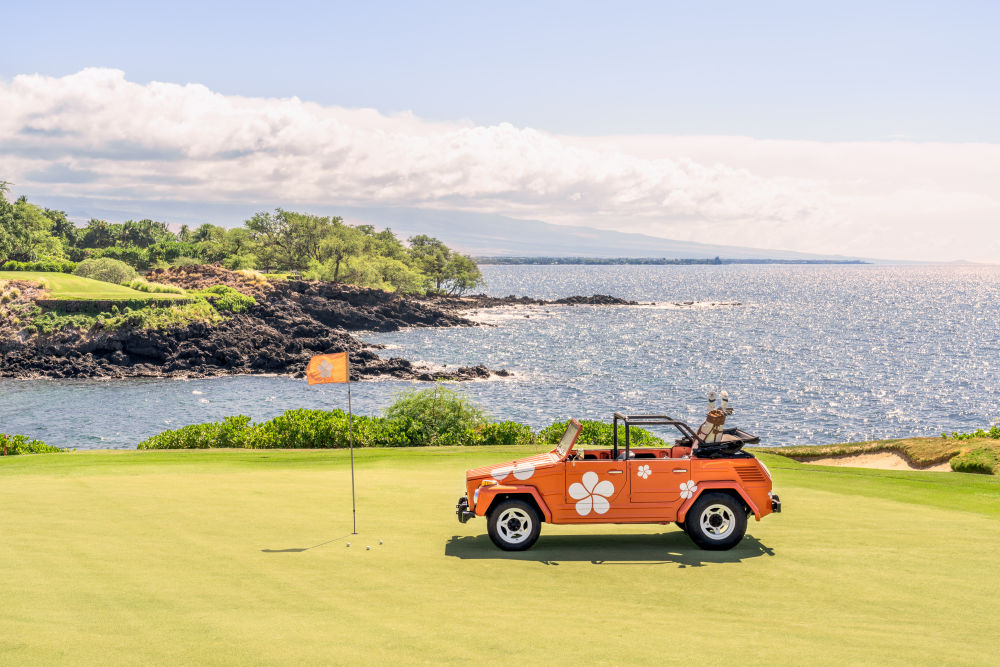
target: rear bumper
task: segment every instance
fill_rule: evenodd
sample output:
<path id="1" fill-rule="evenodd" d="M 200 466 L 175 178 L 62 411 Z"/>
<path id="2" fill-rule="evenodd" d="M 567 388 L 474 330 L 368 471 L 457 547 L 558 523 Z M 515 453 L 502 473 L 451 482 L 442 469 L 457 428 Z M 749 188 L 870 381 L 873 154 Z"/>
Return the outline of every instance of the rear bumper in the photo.
<path id="1" fill-rule="evenodd" d="M 460 522 L 464 524 L 470 519 L 476 516 L 474 512 L 469 509 L 468 498 L 464 496 L 459 499 L 459 500 L 456 506 L 456 513 Z"/>
<path id="2" fill-rule="evenodd" d="M 775 513 L 780 513 L 782 509 L 781 501 L 778 495 L 773 493 L 769 494 L 771 501 L 771 511 Z"/>

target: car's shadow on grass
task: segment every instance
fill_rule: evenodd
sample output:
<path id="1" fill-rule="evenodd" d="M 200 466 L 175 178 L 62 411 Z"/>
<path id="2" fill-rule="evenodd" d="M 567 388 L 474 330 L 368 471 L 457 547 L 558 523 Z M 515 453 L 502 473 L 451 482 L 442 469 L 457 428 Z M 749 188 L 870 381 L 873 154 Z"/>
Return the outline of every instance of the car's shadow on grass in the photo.
<path id="1" fill-rule="evenodd" d="M 708 551 L 699 549 L 682 531 L 668 533 L 612 535 L 560 535 L 540 537 L 534 547 L 526 551 L 503 551 L 496 547 L 487 535 L 471 536 L 453 536 L 445 546 L 445 555 L 463 559 L 478 559 L 534 561 L 549 565 L 558 565 L 562 562 L 589 562 L 596 565 L 622 565 L 645 564 L 676 565 L 680 567 L 698 567 L 713 563 L 731 563 L 764 556 L 774 556 L 774 551 L 754 537 L 747 536 L 733 549 L 726 551 Z"/>

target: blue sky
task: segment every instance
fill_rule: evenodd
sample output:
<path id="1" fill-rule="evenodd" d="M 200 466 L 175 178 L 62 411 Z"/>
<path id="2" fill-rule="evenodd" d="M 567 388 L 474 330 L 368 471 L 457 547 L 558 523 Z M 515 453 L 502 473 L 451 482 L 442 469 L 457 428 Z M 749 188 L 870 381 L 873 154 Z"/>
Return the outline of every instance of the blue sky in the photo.
<path id="1" fill-rule="evenodd" d="M 316 212 L 351 211 L 353 223 L 413 218 L 412 211 L 438 211 L 462 233 L 491 220 L 490 235 L 516 234 L 511 218 L 643 234 L 683 241 L 822 254 L 924 260 L 1000 262 L 1000 85 L 1000 2 L 644 2 L 177 3 L 7 3 L 0 45 L 0 178 L 37 203 L 65 209 L 74 220 L 151 218 L 240 225 L 240 211 L 281 207 Z"/>
<path id="2" fill-rule="evenodd" d="M 774 139 L 1000 142 L 1000 86 L 995 85 L 1000 67 L 1000 3 L 922 2 L 503 2 L 445 2 L 423 3 L 347 2 L 180 2 L 164 3 L 9 2 L 4 9 L 5 36 L 0 42 L 0 77 L 7 80 L 18 74 L 68 75 L 90 65 L 123 69 L 130 81 L 198 82 L 222 94 L 268 97 L 294 96 L 328 105 L 375 108 L 386 114 L 409 109 L 424 119 L 494 124 L 501 121 L 574 135 L 641 134 L 738 135 Z"/>

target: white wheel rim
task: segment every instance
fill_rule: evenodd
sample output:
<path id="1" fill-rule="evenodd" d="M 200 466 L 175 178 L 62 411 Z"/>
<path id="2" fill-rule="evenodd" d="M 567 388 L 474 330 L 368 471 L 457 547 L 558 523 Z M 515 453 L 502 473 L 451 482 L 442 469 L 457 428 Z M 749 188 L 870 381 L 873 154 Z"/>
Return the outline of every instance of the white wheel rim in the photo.
<path id="1" fill-rule="evenodd" d="M 504 541 L 513 544 L 517 544 L 523 542 L 528 539 L 533 527 L 532 520 L 529 514 L 523 510 L 518 508 L 511 508 L 502 512 L 497 521 L 497 529 Z"/>
<path id="2" fill-rule="evenodd" d="M 735 529 L 736 524 L 735 517 L 731 509 L 725 505 L 719 504 L 713 504 L 705 509 L 702 513 L 700 519 L 700 524 L 703 534 L 707 537 L 714 540 L 720 540 L 729 536 Z"/>

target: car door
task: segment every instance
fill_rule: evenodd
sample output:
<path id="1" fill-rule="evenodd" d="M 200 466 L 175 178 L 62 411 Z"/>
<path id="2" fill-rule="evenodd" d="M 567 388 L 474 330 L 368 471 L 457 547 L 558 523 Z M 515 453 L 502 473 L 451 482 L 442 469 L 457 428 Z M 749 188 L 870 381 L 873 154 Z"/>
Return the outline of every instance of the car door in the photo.
<path id="1" fill-rule="evenodd" d="M 656 459 L 629 459 L 628 464 L 628 475 L 630 482 L 630 500 L 634 503 L 657 503 L 667 506 L 678 506 L 682 500 L 682 495 L 691 478 L 691 459 Z"/>
<path id="2" fill-rule="evenodd" d="M 567 519 L 578 521 L 596 520 L 607 521 L 613 520 L 628 506 L 628 478 L 625 461 L 599 459 L 601 460 L 574 460 L 566 463 L 566 487 Z"/>

